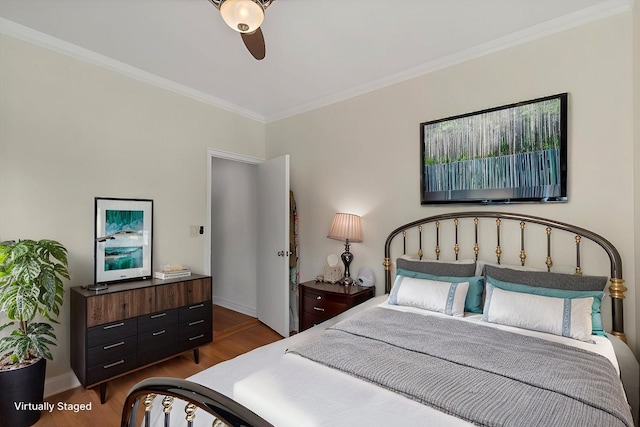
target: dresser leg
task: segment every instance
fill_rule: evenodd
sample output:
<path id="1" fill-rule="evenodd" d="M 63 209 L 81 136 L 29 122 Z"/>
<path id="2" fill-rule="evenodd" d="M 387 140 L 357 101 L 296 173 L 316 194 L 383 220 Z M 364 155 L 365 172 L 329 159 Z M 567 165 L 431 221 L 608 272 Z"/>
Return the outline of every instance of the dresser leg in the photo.
<path id="1" fill-rule="evenodd" d="M 104 404 L 106 401 L 107 383 L 108 382 L 105 382 L 100 384 L 100 398 L 101 404 Z"/>
<path id="2" fill-rule="evenodd" d="M 199 364 L 200 359 L 199 354 L 199 348 L 197 348 L 193 350 L 194 360 L 195 360 L 195 364 Z"/>

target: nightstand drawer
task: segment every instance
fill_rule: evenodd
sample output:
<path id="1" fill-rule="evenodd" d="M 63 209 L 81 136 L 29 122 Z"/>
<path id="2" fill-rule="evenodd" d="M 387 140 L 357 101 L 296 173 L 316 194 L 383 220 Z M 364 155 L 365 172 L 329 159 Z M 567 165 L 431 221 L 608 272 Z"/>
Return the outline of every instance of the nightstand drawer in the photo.
<path id="1" fill-rule="evenodd" d="M 320 316 L 305 312 L 302 315 L 300 322 L 301 325 L 304 325 L 304 329 L 306 329 L 321 323 L 329 319 L 332 316 Z"/>
<path id="2" fill-rule="evenodd" d="M 304 302 L 303 304 L 305 312 L 314 315 L 320 316 L 326 318 L 332 317 L 346 310 L 348 307 L 347 303 L 339 297 L 335 297 L 332 295 L 323 295 L 309 292 L 304 294 Z"/>

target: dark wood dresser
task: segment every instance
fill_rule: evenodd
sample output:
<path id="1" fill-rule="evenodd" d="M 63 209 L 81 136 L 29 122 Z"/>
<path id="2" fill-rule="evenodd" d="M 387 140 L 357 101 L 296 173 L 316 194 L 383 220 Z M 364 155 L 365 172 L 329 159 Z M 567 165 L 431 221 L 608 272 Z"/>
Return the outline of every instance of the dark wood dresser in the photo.
<path id="1" fill-rule="evenodd" d="M 312 281 L 299 284 L 299 306 L 300 332 L 331 318 L 375 296 L 375 287 L 347 286 L 339 284 L 334 284 Z"/>
<path id="2" fill-rule="evenodd" d="M 70 288 L 71 322 L 71 366 L 82 385 L 87 389 L 100 385 L 101 403 L 106 402 L 106 385 L 109 380 L 193 349 L 195 362 L 199 363 L 198 347 L 212 341 L 212 297 L 211 280 L 210 276 L 192 275 L 185 278 L 163 280 L 153 279 L 114 284 L 109 285 L 107 290 L 91 291 L 83 287 Z"/>

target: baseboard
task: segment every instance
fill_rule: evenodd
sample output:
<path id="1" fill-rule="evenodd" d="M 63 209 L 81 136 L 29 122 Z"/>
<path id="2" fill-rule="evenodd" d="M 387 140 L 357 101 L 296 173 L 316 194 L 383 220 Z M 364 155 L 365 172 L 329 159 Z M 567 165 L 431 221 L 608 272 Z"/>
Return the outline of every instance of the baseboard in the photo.
<path id="1" fill-rule="evenodd" d="M 239 304 L 233 302 L 219 297 L 213 296 L 213 304 L 218 305 L 231 310 L 253 317 L 257 317 L 256 307 L 249 307 Z"/>
<path id="2" fill-rule="evenodd" d="M 69 371 L 70 372 L 51 378 L 45 380 L 44 396 L 45 398 L 71 389 L 77 387 L 81 385 L 79 381 L 73 372 Z"/>

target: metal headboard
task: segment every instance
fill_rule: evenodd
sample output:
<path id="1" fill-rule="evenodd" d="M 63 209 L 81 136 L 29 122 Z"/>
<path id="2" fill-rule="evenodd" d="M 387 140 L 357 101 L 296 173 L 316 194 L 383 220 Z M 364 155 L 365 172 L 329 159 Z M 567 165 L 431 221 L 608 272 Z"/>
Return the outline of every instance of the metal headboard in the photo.
<path id="1" fill-rule="evenodd" d="M 521 248 L 519 258 L 523 266 L 527 256 L 525 250 L 525 232 L 526 224 L 536 224 L 546 227 L 547 256 L 545 263 L 549 272 L 553 264 L 551 256 L 551 235 L 554 230 L 560 230 L 575 234 L 576 259 L 575 274 L 582 274 L 581 259 L 581 239 L 587 239 L 595 243 L 605 250 L 609 258 L 611 267 L 609 292 L 612 302 L 612 329 L 611 333 L 626 342 L 623 323 L 623 304 L 624 294 L 627 290 L 622 277 L 622 262 L 618 250 L 607 240 L 598 234 L 577 226 L 549 219 L 529 215 L 500 212 L 471 211 L 441 214 L 417 220 L 398 227 L 388 235 L 385 244 L 384 266 L 385 270 L 385 291 L 389 293 L 393 284 L 391 266 L 392 261 L 391 254 L 392 241 L 399 235 L 403 235 L 403 254 L 406 254 L 407 231 L 417 229 L 419 242 L 418 257 L 423 258 L 423 227 L 428 224 L 435 223 L 435 249 L 436 259 L 440 258 L 440 224 L 446 221 L 453 221 L 454 227 L 454 253 L 457 260 L 459 250 L 458 237 L 459 223 L 460 219 L 473 219 L 475 234 L 475 243 L 473 248 L 475 259 L 478 260 L 479 246 L 478 238 L 480 223 L 479 219 L 489 218 L 495 220 L 496 246 L 495 252 L 497 264 L 501 262 L 502 254 L 501 237 L 501 228 L 503 221 L 519 221 Z"/>

